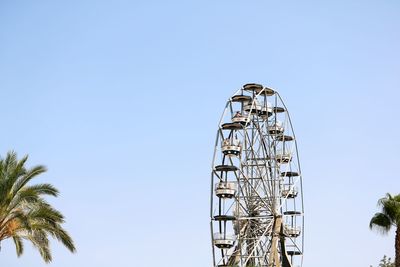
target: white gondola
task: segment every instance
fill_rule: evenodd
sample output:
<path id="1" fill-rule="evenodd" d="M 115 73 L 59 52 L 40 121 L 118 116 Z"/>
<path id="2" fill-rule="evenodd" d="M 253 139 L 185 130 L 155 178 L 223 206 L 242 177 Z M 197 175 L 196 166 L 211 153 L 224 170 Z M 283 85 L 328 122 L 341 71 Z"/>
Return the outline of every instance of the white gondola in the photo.
<path id="1" fill-rule="evenodd" d="M 239 124 L 245 125 L 250 121 L 249 117 L 247 115 L 243 115 L 240 111 L 236 112 L 234 116 L 232 118 L 232 122 L 237 123 L 241 123 Z"/>
<path id="2" fill-rule="evenodd" d="M 267 101 L 266 105 L 263 106 L 260 113 L 260 116 L 265 120 L 269 117 L 273 115 L 273 111 L 272 104 L 268 102 Z"/>
<path id="3" fill-rule="evenodd" d="M 241 144 L 239 140 L 235 138 L 233 139 L 231 139 L 227 138 L 229 139 L 224 139 L 222 143 L 222 153 L 227 156 L 237 156 L 240 154 L 241 150 Z"/>
<path id="4" fill-rule="evenodd" d="M 293 227 L 286 225 L 285 224 L 284 231 L 284 235 L 291 237 L 298 237 L 301 233 L 301 228 L 299 227 Z"/>
<path id="5" fill-rule="evenodd" d="M 298 189 L 294 187 L 286 186 L 284 186 L 283 190 L 281 192 L 281 196 L 284 198 L 293 198 L 297 197 L 298 193 Z"/>
<path id="6" fill-rule="evenodd" d="M 215 192 L 218 197 L 223 198 L 233 198 L 235 195 L 237 191 L 237 184 L 234 182 L 220 182 L 215 184 Z"/>
<path id="7" fill-rule="evenodd" d="M 273 125 L 268 126 L 268 130 L 269 134 L 274 135 L 279 135 L 283 133 L 284 131 L 284 127 L 283 127 L 281 122 L 277 121 L 272 124 Z"/>
<path id="8" fill-rule="evenodd" d="M 261 113 L 262 109 L 262 105 L 256 100 L 248 102 L 244 105 L 244 110 L 253 114 L 257 114 Z"/>
<path id="9" fill-rule="evenodd" d="M 277 162 L 281 164 L 288 163 L 292 160 L 292 154 L 288 151 L 286 151 L 280 150 L 276 152 L 276 154 L 275 158 Z"/>
<path id="10" fill-rule="evenodd" d="M 219 248 L 229 249 L 229 248 L 233 247 L 234 243 L 235 243 L 236 237 L 235 235 L 226 234 L 222 233 L 214 233 L 214 245 Z"/>

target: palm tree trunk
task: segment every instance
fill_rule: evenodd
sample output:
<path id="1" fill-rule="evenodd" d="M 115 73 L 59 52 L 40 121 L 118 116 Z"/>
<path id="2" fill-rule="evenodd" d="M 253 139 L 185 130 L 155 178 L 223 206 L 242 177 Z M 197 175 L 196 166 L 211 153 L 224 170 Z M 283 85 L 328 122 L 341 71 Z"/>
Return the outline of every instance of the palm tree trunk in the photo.
<path id="1" fill-rule="evenodd" d="M 395 265 L 396 267 L 400 267 L 400 226 L 398 226 L 396 230 L 395 245 Z"/>

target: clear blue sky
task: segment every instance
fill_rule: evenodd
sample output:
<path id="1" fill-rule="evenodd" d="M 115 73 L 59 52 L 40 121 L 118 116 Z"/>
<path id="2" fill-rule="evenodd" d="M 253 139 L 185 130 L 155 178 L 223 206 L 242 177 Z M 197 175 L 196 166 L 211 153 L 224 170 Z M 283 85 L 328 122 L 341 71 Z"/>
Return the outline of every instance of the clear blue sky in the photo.
<path id="1" fill-rule="evenodd" d="M 305 267 L 363 266 L 376 265 L 384 254 L 394 256 L 394 236 L 381 237 L 368 229 L 369 219 L 376 210 L 376 201 L 387 192 L 400 193 L 399 171 L 400 127 L 398 118 L 400 113 L 400 2 L 396 0 L 374 1 L 293 1 L 256 0 L 252 1 L 121 1 L 0 1 L 0 43 L 1 155 L 14 148 L 20 155 L 30 154 L 30 165 L 44 163 L 50 170 L 38 180 L 52 183 L 60 189 L 62 196 L 51 202 L 67 216 L 66 226 L 77 243 L 78 253 L 72 256 L 59 243 L 53 243 L 54 261 L 50 266 L 61 267 L 159 266 L 188 267 L 212 266 L 209 227 L 209 200 L 210 168 L 215 132 L 226 99 L 245 82 L 259 82 L 279 90 L 290 110 L 298 139 L 304 179 L 306 218 Z M 10 243 L 3 241 L 0 256 L 1 266 L 46 266 L 29 244 L 23 257 L 18 260 Z"/>

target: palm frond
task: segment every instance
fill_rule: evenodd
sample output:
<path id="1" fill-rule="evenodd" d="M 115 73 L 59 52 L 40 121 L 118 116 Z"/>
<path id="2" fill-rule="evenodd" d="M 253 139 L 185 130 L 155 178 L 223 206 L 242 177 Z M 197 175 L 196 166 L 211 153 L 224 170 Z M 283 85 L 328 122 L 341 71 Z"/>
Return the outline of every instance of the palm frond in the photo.
<path id="1" fill-rule="evenodd" d="M 25 163 L 28 159 L 28 155 L 27 155 L 22 158 L 22 159 L 18 161 L 16 159 L 15 163 L 13 162 L 12 166 L 9 166 L 8 169 L 8 178 L 10 185 L 13 185 L 18 178 L 26 173 L 26 170 L 24 166 Z"/>
<path id="2" fill-rule="evenodd" d="M 48 195 L 56 197 L 58 196 L 59 192 L 55 187 L 49 184 L 37 184 L 39 185 L 27 186 L 23 187 L 13 198 L 12 200 L 8 205 L 8 210 L 12 210 L 20 205 L 22 205 L 30 203 L 35 203 L 39 204 L 35 206 L 41 205 L 42 204 L 38 203 L 43 201 L 43 199 L 39 196 L 44 195 Z"/>
<path id="3" fill-rule="evenodd" d="M 59 195 L 59 192 L 53 185 L 45 183 L 43 184 L 38 184 L 24 187 L 24 190 L 30 190 L 34 191 L 39 195 L 48 195 L 56 197 Z"/>
<path id="4" fill-rule="evenodd" d="M 19 257 L 23 254 L 24 248 L 22 238 L 18 236 L 13 236 L 13 239 L 16 249 L 17 256 Z"/>
<path id="5" fill-rule="evenodd" d="M 400 194 L 393 196 L 392 199 L 397 202 L 400 202 Z"/>
<path id="6" fill-rule="evenodd" d="M 29 216 L 33 219 L 37 220 L 38 219 L 49 219 L 54 221 L 58 223 L 63 223 L 64 221 L 64 217 L 61 212 L 54 208 L 42 199 L 40 199 L 40 201 L 36 203 L 33 204 L 34 206 L 30 208 Z"/>
<path id="7" fill-rule="evenodd" d="M 26 171 L 26 173 L 22 176 L 20 176 L 18 180 L 14 183 L 12 190 L 13 194 L 15 194 L 20 190 L 32 179 L 36 176 L 41 174 L 47 171 L 46 167 L 41 165 L 38 165 Z"/>
<path id="8" fill-rule="evenodd" d="M 5 159 L 4 160 L 4 169 L 7 173 L 8 171 L 8 170 L 14 167 L 17 163 L 17 155 L 15 151 L 9 151 L 7 154 Z"/>
<path id="9" fill-rule="evenodd" d="M 370 229 L 375 229 L 379 232 L 383 234 L 385 234 L 389 232 L 391 228 L 392 224 L 390 219 L 386 214 L 382 213 L 376 213 L 372 218 L 369 225 Z"/>
<path id="10" fill-rule="evenodd" d="M 76 252 L 76 249 L 73 241 L 68 232 L 64 230 L 61 226 L 59 226 L 51 233 L 50 234 L 63 244 L 70 252 Z"/>
<path id="11" fill-rule="evenodd" d="M 52 257 L 51 252 L 49 246 L 49 241 L 45 232 L 46 231 L 40 230 L 35 230 L 27 237 L 32 243 L 39 251 L 40 254 L 45 262 L 48 263 L 52 261 Z"/>
<path id="12" fill-rule="evenodd" d="M 382 213 L 386 214 L 389 219 L 390 219 L 392 224 L 396 225 L 400 225 L 400 201 L 397 200 L 400 199 L 400 195 L 397 195 L 393 196 L 387 192 L 386 197 L 382 198 L 378 201 L 379 206 L 382 208 Z"/>

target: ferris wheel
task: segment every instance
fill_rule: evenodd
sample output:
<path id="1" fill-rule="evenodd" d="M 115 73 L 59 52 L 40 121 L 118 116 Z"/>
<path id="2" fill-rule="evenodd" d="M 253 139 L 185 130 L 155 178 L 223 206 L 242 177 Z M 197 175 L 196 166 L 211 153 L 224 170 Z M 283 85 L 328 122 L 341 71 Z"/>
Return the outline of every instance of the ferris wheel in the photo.
<path id="1" fill-rule="evenodd" d="M 245 85 L 234 94 L 227 102 L 218 128 L 212 165 L 211 180 L 211 222 L 213 267 L 232 266 L 248 267 L 253 266 L 281 267 L 293 267 L 302 266 L 304 245 L 304 217 L 302 179 L 295 135 L 288 111 L 279 93 L 272 89 L 254 83 Z"/>

